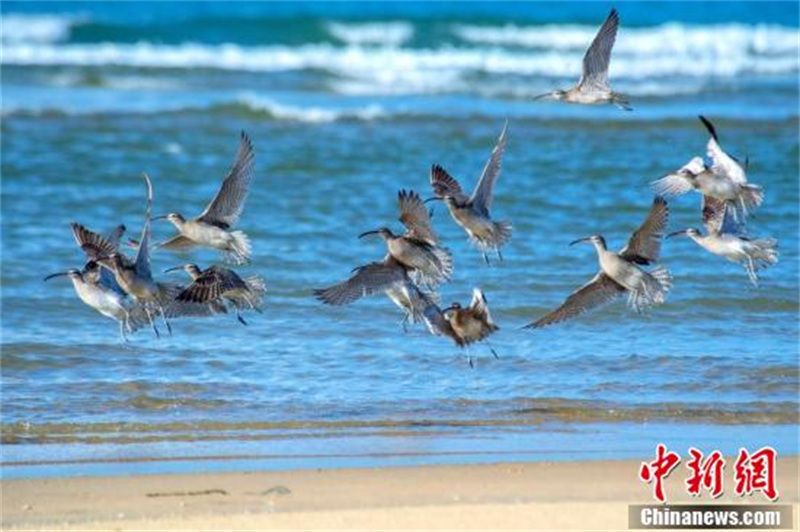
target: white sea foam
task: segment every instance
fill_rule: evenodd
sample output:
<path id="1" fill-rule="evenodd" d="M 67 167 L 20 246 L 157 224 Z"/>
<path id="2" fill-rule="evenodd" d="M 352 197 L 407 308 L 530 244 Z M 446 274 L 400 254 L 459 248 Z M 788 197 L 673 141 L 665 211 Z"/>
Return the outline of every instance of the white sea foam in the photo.
<path id="1" fill-rule="evenodd" d="M 2 44 L 13 43 L 51 43 L 64 41 L 69 38 L 71 27 L 75 24 L 89 19 L 84 15 L 40 15 L 12 14 L 3 14 L 0 18 L 0 31 Z"/>
<path id="2" fill-rule="evenodd" d="M 392 22 L 352 23 L 330 22 L 326 25 L 328 32 L 338 40 L 351 45 L 363 45 L 367 44 L 393 46 L 400 46 L 412 38 L 414 34 L 414 28 L 409 22 Z"/>
<path id="3" fill-rule="evenodd" d="M 293 105 L 281 103 L 269 98 L 262 97 L 249 93 L 241 96 L 237 101 L 255 111 L 265 112 L 276 119 L 312 123 L 326 123 L 341 120 L 360 120 L 369 121 L 385 117 L 386 113 L 383 108 L 375 104 L 345 108 L 336 108 L 316 106 L 307 106 Z"/>
<path id="4" fill-rule="evenodd" d="M 775 25 L 764 25 L 725 24 L 706 26 L 698 26 L 669 23 L 657 27 L 635 28 L 621 28 L 615 46 L 615 53 L 639 55 L 698 54 L 730 55 L 748 53 L 773 55 L 778 54 L 798 54 L 798 29 Z M 467 43 L 527 47 L 555 50 L 585 50 L 597 31 L 596 27 L 572 25 L 519 26 L 511 24 L 503 26 L 478 26 L 461 24 L 452 26 L 453 33 Z"/>

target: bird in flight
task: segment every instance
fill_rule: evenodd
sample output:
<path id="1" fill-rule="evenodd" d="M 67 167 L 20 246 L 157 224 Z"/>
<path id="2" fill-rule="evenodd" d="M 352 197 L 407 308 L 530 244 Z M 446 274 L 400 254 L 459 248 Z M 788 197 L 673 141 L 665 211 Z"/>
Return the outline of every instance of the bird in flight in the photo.
<path id="1" fill-rule="evenodd" d="M 566 90 L 557 90 L 536 96 L 534 100 L 549 98 L 559 101 L 578 104 L 613 104 L 622 109 L 628 111 L 632 110 L 626 97 L 613 91 L 608 82 L 608 73 L 612 49 L 614 45 L 619 25 L 619 17 L 616 9 L 612 9 L 585 54 L 583 60 L 582 75 L 576 86 Z"/>

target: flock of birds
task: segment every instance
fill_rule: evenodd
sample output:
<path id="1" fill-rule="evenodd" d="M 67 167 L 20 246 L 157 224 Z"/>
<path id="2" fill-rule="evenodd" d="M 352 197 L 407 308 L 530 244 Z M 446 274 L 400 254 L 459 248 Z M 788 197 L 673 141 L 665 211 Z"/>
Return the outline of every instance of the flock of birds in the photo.
<path id="1" fill-rule="evenodd" d="M 69 276 L 81 301 L 103 314 L 118 321 L 122 338 L 148 324 L 158 337 L 157 320 L 161 320 L 171 334 L 171 318 L 232 313 L 246 326 L 242 312 L 260 311 L 266 287 L 260 276 L 242 277 L 229 267 L 214 265 L 204 270 L 193 264 L 169 268 L 166 272 L 184 269 L 192 279 L 188 285 L 154 280 L 149 258 L 152 249 L 183 251 L 198 247 L 218 249 L 226 262 L 241 265 L 249 263 L 251 247 L 245 232 L 232 230 L 242 213 L 254 172 L 254 151 L 248 136 L 242 133 L 236 157 L 216 196 L 199 216 L 189 219 L 176 212 L 152 218 L 153 186 L 147 174 L 143 175 L 147 190 L 144 223 L 140 238 L 127 243 L 137 251 L 133 259 L 120 250 L 124 225 L 103 236 L 73 222 L 71 230 L 88 261 L 82 267 L 46 277 Z M 747 214 L 763 202 L 762 188 L 747 181 L 748 160 L 741 162 L 723 150 L 712 122 L 699 116 L 711 137 L 706 145 L 710 165 L 701 157 L 693 157 L 684 167 L 651 183 L 656 197 L 645 220 L 619 252 L 609 250 L 605 238 L 598 233 L 573 241 L 591 243 L 596 251 L 600 270 L 591 280 L 569 295 L 560 307 L 524 327 L 538 328 L 566 320 L 625 295 L 632 310 L 640 312 L 664 302 L 673 280 L 667 268 L 658 264 L 663 237 L 686 235 L 709 252 L 743 265 L 753 285 L 758 284 L 758 271 L 778 262 L 777 241 L 772 238 L 753 239 L 746 234 Z M 507 143 L 507 121 L 472 193 L 467 196 L 459 182 L 440 165 L 433 165 L 429 176 L 433 195 L 424 201 L 415 191 L 399 190 L 398 198 L 399 219 L 406 231 L 397 234 L 386 226 L 360 234 L 359 239 L 373 235 L 382 239 L 387 249 L 383 259 L 355 268 L 347 280 L 313 292 L 318 299 L 328 305 L 346 305 L 370 295 L 383 293 L 404 312 L 403 325 L 422 322 L 433 335 L 448 337 L 460 348 L 486 339 L 498 329 L 491 316 L 485 294 L 475 287 L 468 307 L 456 302 L 442 309 L 437 289 L 453 277 L 453 256 L 434 233 L 428 201 L 443 201 L 454 221 L 463 228 L 488 265 L 492 253 L 502 262 L 501 248 L 511 239 L 512 223 L 494 220 L 489 212 Z M 612 10 L 583 57 L 583 75 L 575 87 L 538 96 L 576 104 L 612 104 L 630 112 L 628 99 L 612 91 L 608 83 L 608 67 L 619 24 L 617 10 Z M 706 231 L 689 228 L 667 234 L 669 210 L 666 199 L 695 190 L 702 196 L 701 218 Z M 150 223 L 165 218 L 179 231 L 169 240 L 150 245 Z"/>

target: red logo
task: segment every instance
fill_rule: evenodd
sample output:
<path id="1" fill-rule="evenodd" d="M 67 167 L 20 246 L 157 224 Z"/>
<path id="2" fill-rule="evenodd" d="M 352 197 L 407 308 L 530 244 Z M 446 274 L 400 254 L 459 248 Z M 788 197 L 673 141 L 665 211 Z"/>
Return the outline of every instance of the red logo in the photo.
<path id="1" fill-rule="evenodd" d="M 639 478 L 646 483 L 650 483 L 654 481 L 654 497 L 660 502 L 665 502 L 666 498 L 664 494 L 663 481 L 678 465 L 681 461 L 680 456 L 673 452 L 667 452 L 665 444 L 658 444 L 657 449 L 656 459 L 649 463 L 643 462 L 639 471 Z"/>
<path id="2" fill-rule="evenodd" d="M 772 447 L 764 447 L 752 454 L 741 448 L 734 466 L 735 493 L 739 496 L 749 495 L 759 491 L 771 501 L 775 501 L 779 495 L 776 486 L 776 471 L 777 453 Z M 726 463 L 720 451 L 714 450 L 706 456 L 699 450 L 693 447 L 689 449 L 689 460 L 687 464 L 689 475 L 685 482 L 685 487 L 688 494 L 698 497 L 704 489 L 708 491 L 711 498 L 718 498 L 724 492 L 724 471 Z M 676 453 L 668 450 L 664 444 L 658 443 L 655 457 L 654 461 L 641 463 L 638 475 L 639 479 L 648 484 L 653 483 L 654 498 L 661 503 L 666 502 L 664 487 L 665 480 L 681 461 L 681 457 Z"/>
<path id="3" fill-rule="evenodd" d="M 771 502 L 778 498 L 775 480 L 777 452 L 770 447 L 764 447 L 751 455 L 744 449 L 740 449 L 735 465 L 735 493 L 739 496 L 749 495 L 756 491 L 761 491 Z"/>

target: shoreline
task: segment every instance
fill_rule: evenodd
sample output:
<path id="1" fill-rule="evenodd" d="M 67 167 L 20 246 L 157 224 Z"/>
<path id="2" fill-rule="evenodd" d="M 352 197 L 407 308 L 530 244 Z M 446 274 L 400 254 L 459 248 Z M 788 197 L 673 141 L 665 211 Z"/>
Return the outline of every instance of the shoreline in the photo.
<path id="1" fill-rule="evenodd" d="M 603 460 L 599 461 L 513 462 L 478 465 L 450 465 L 208 473 L 194 473 L 96 477 L 4 479 L 0 482 L 2 489 L 2 530 L 95 530 L 336 529 L 583 529 L 604 530 L 627 529 L 628 504 L 653 504 L 652 488 L 636 478 L 640 460 Z M 793 505 L 793 524 L 798 523 L 798 456 L 779 457 L 777 481 L 781 493 L 779 503 Z M 684 463 L 665 483 L 669 502 L 709 504 L 712 500 L 706 495 L 695 499 L 684 493 Z M 713 503 L 768 504 L 759 494 L 743 498 L 734 496 L 731 472 L 726 472 L 725 493 Z"/>

